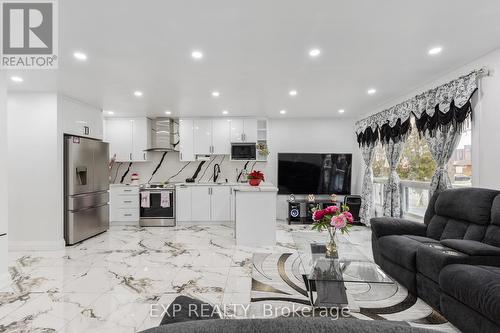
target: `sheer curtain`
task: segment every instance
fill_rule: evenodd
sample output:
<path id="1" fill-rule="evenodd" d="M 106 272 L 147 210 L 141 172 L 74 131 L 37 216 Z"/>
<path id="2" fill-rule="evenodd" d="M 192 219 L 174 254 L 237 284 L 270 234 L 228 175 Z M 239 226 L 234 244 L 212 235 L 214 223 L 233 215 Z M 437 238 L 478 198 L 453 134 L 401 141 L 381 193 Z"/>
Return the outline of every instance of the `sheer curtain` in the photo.
<path id="1" fill-rule="evenodd" d="M 363 160 L 365 164 L 365 170 L 363 179 L 362 188 L 360 214 L 360 219 L 362 223 L 366 225 L 370 225 L 370 221 L 373 202 L 373 171 L 372 167 L 374 156 L 375 148 L 376 144 L 369 144 L 361 148 Z"/>
<path id="2" fill-rule="evenodd" d="M 433 137 L 427 134 L 425 136 L 431 154 L 437 165 L 436 171 L 432 178 L 430 188 L 430 197 L 437 191 L 439 192 L 452 187 L 451 181 L 448 172 L 447 165 L 453 154 L 453 153 L 460 141 L 461 136 L 461 132 L 457 130 L 454 126 L 450 126 L 447 128 L 438 129 Z"/>
<path id="3" fill-rule="evenodd" d="M 390 169 L 388 181 L 385 188 L 384 203 L 384 216 L 395 217 L 401 217 L 400 194 L 400 178 L 398 174 L 396 169 L 401 157 L 403 150 L 404 146 L 404 142 L 401 141 L 395 142 L 391 140 L 385 146 L 385 150 Z"/>

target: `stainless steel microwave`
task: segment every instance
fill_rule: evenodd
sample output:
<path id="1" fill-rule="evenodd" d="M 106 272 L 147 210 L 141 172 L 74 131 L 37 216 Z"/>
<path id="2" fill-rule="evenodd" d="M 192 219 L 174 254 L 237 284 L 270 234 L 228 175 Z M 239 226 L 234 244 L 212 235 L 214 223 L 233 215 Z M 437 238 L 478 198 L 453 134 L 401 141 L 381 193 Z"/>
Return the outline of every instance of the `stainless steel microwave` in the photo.
<path id="1" fill-rule="evenodd" d="M 256 160 L 256 143 L 232 143 L 231 148 L 231 159 L 234 160 Z"/>

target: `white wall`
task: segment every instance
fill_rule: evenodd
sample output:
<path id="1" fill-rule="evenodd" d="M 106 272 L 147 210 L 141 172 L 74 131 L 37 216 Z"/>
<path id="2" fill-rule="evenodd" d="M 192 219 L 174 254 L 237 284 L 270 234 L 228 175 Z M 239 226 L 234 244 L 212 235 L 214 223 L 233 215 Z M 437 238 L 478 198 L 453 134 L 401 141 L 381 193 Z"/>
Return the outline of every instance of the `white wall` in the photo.
<path id="1" fill-rule="evenodd" d="M 480 81 L 480 93 L 475 100 L 476 104 L 473 117 L 473 135 L 472 139 L 473 161 L 473 186 L 496 189 L 500 190 L 500 151 L 498 147 L 500 140 L 500 48 L 467 64 L 440 78 L 431 81 L 408 94 L 394 99 L 374 110 L 370 114 L 378 112 L 412 97 L 424 91 L 435 87 L 468 73 L 473 70 L 486 67 L 494 72 L 493 76 L 483 77 Z"/>
<path id="2" fill-rule="evenodd" d="M 8 204 L 7 167 L 7 106 L 6 81 L 5 72 L 0 71 L 0 234 L 6 233 L 8 228 L 8 212 L 7 214 Z M 0 284 L 8 278 L 7 269 L 7 236 L 0 236 Z"/>
<path id="3" fill-rule="evenodd" d="M 268 177 L 271 182 L 277 184 L 277 153 L 353 153 L 353 163 L 351 190 L 352 194 L 359 194 L 361 187 L 361 158 L 354 131 L 354 119 L 345 119 L 319 118 L 317 119 L 273 119 L 269 121 L 269 139 L 271 151 L 268 164 Z M 287 215 L 287 205 L 286 201 L 289 196 L 279 195 L 277 205 L 277 213 L 278 219 L 285 219 Z"/>
<path id="4" fill-rule="evenodd" d="M 57 106 L 57 95 L 49 93 L 8 93 L 8 151 L 9 161 L 8 166 L 9 186 L 8 190 L 9 200 L 9 246 L 11 250 L 48 249 L 56 249 L 64 247 L 63 229 L 62 140 L 60 119 Z"/>

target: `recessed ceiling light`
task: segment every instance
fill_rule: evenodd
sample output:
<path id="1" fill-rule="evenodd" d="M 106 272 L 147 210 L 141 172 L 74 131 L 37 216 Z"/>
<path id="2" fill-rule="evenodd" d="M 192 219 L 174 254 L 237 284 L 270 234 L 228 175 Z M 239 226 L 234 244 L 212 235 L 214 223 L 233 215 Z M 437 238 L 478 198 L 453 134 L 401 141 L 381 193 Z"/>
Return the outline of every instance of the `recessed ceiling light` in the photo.
<path id="1" fill-rule="evenodd" d="M 229 112 L 227 110 L 223 110 L 222 113 L 223 115 L 227 115 Z"/>
<path id="2" fill-rule="evenodd" d="M 376 93 L 376 89 L 372 88 L 371 88 L 367 90 L 367 93 L 370 95 L 374 95 Z"/>
<path id="3" fill-rule="evenodd" d="M 341 114 L 342 114 L 346 111 L 344 109 L 340 109 L 337 111 Z"/>
<path id="4" fill-rule="evenodd" d="M 134 94 L 136 97 L 142 97 L 143 96 L 143 92 L 139 91 L 135 91 Z"/>
<path id="5" fill-rule="evenodd" d="M 442 52 L 442 47 L 438 46 L 438 47 L 431 48 L 428 52 L 429 55 L 436 55 Z"/>
<path id="6" fill-rule="evenodd" d="M 23 78 L 22 78 L 18 76 L 12 76 L 11 79 L 13 82 L 20 83 L 24 81 Z"/>
<path id="7" fill-rule="evenodd" d="M 320 55 L 321 54 L 321 50 L 316 48 L 315 49 L 311 49 L 309 52 L 309 55 L 312 57 L 316 57 Z"/>
<path id="8" fill-rule="evenodd" d="M 166 115 L 171 115 L 171 111 L 168 110 L 166 111 L 165 112 Z"/>
<path id="9" fill-rule="evenodd" d="M 203 57 L 203 53 L 201 51 L 195 50 L 196 51 L 192 51 L 191 55 L 193 59 L 202 59 Z"/>
<path id="10" fill-rule="evenodd" d="M 290 92 L 289 90 L 289 95 L 292 96 L 296 96 L 298 92 L 295 90 L 291 90 Z"/>
<path id="11" fill-rule="evenodd" d="M 281 109 L 280 114 L 285 114 L 288 112 L 286 110 L 282 110 Z"/>
<path id="12" fill-rule="evenodd" d="M 73 54 L 76 59 L 82 61 L 88 60 L 87 59 L 87 55 L 81 52 L 74 52 Z"/>
<path id="13" fill-rule="evenodd" d="M 214 91 L 210 94 L 214 97 L 219 97 L 220 96 L 220 92 L 218 91 Z"/>
<path id="14" fill-rule="evenodd" d="M 106 111 L 104 112 L 108 115 L 114 115 L 114 111 Z"/>

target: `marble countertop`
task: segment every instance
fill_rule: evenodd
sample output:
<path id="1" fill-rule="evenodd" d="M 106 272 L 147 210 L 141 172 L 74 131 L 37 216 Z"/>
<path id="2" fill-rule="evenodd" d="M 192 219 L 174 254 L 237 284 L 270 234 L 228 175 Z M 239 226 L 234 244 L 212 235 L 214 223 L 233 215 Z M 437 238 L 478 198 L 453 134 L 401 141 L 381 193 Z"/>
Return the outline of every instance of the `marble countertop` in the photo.
<path id="1" fill-rule="evenodd" d="M 174 185 L 179 186 L 229 186 L 245 188 L 251 188 L 254 186 L 250 186 L 248 183 L 224 182 L 220 183 L 206 182 L 197 182 L 195 183 L 178 183 Z M 275 186 L 271 183 L 267 183 L 263 182 L 260 187 L 273 187 Z"/>
<path id="2" fill-rule="evenodd" d="M 251 186 L 247 185 L 241 186 L 236 186 L 234 187 L 234 191 L 247 192 L 277 192 L 278 190 L 279 189 L 271 184 L 262 184 L 264 185 L 256 186 Z"/>

